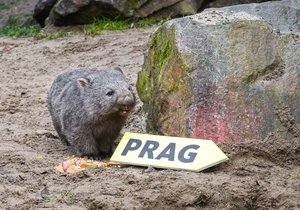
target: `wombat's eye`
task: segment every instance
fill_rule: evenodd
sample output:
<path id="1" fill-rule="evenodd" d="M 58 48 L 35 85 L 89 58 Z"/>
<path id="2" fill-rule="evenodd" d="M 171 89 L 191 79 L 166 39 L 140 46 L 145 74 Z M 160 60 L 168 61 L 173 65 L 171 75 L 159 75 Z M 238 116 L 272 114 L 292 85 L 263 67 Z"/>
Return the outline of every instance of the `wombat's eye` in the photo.
<path id="1" fill-rule="evenodd" d="M 108 96 L 112 96 L 114 93 L 114 91 L 112 90 L 109 91 L 105 94 Z"/>
<path id="2" fill-rule="evenodd" d="M 127 88 L 129 89 L 127 90 L 132 91 L 132 88 L 130 87 Z"/>

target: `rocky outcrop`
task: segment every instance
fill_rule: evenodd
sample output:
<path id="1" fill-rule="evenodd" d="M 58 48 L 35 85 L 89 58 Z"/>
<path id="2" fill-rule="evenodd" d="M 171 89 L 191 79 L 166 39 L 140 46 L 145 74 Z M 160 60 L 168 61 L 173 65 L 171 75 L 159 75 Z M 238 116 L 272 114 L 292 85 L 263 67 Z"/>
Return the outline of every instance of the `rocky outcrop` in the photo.
<path id="1" fill-rule="evenodd" d="M 39 23 L 42 28 L 43 26 L 44 28 L 45 24 L 44 22 L 49 15 L 52 8 L 58 0 L 40 0 L 36 5 L 34 9 L 34 13 L 33 18 Z"/>
<path id="2" fill-rule="evenodd" d="M 217 8 L 229 6 L 243 4 L 255 3 L 259 3 L 269 1 L 273 1 L 271 0 L 215 0 L 211 1 L 208 1 L 206 7 L 209 8 Z"/>
<path id="3" fill-rule="evenodd" d="M 213 140 L 217 142 L 229 141 L 237 141 L 245 139 L 262 139 L 277 129 L 288 129 L 292 135 L 300 135 L 300 59 L 300 23 L 300 2 L 293 0 L 285 0 L 283 1 L 234 6 L 221 9 L 209 9 L 199 14 L 169 21 L 159 28 L 150 38 L 148 52 L 142 70 L 138 75 L 137 88 L 140 97 L 148 114 L 147 123 L 147 130 L 155 133 L 176 136 L 186 136 Z"/>
<path id="4" fill-rule="evenodd" d="M 146 17 L 159 19 L 160 18 L 170 18 L 180 16 L 195 14 L 207 7 L 222 7 L 237 4 L 241 4 L 254 2 L 255 3 L 267 0 L 212 0 L 208 1 L 200 0 L 168 0 L 164 1 L 156 0 L 122 0 L 118 1 L 112 0 L 80 0 L 82 1 L 74 0 L 39 0 L 35 8 L 33 16 L 39 24 L 43 27 L 47 24 L 53 24 L 57 26 L 83 24 L 89 23 L 98 18 L 105 17 L 125 17 L 142 18 Z"/>
<path id="5" fill-rule="evenodd" d="M 34 17 L 40 24 L 42 27 L 46 24 L 52 24 L 57 26 L 81 24 L 89 23 L 95 20 L 95 18 L 106 17 L 133 17 L 138 18 L 145 17 L 162 18 L 179 16 L 193 14 L 197 12 L 203 0 L 168 0 L 164 1 L 156 0 L 123 0 L 119 1 L 111 0 L 83 0 L 79 1 L 75 0 L 40 0 L 36 6 L 35 10 Z"/>
<path id="6" fill-rule="evenodd" d="M 166 1 L 154 0 L 150 0 L 141 6 L 141 7 L 137 8 L 134 14 L 134 17 L 138 17 L 138 18 L 142 17 L 161 18 L 167 18 L 186 15 L 196 14 L 198 10 L 202 4 L 203 0 L 172 0 Z"/>

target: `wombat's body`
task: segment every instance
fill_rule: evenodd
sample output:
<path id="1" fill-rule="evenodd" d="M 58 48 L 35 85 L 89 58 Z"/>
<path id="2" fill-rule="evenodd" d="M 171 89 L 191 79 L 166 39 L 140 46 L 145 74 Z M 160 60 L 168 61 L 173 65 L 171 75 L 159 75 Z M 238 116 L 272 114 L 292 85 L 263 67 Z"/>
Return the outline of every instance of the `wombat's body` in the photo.
<path id="1" fill-rule="evenodd" d="M 121 70 L 117 69 L 96 71 L 80 70 L 69 71 L 58 76 L 53 83 L 48 95 L 48 106 L 53 122 L 54 126 L 60 137 L 63 141 L 70 145 L 81 155 L 93 157 L 98 157 L 112 152 L 112 148 L 114 141 L 118 136 L 121 129 L 124 124 L 129 112 L 133 107 L 135 103 L 135 97 Z"/>

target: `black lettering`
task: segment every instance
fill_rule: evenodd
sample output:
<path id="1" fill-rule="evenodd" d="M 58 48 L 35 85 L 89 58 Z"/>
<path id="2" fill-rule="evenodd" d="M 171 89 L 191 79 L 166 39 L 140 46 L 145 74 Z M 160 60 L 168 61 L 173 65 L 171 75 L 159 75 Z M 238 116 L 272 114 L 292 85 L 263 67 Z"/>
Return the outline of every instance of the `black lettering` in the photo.
<path id="1" fill-rule="evenodd" d="M 162 158 L 168 158 L 169 161 L 174 161 L 175 151 L 175 143 L 171 143 L 154 159 L 160 160 Z"/>
<path id="2" fill-rule="evenodd" d="M 137 139 L 131 139 L 133 138 L 129 139 L 129 140 L 122 153 L 121 154 L 122 156 L 126 156 L 128 152 L 129 151 L 131 151 L 129 150 L 133 151 L 137 149 L 141 146 L 142 142 L 141 140 Z"/>
<path id="3" fill-rule="evenodd" d="M 194 149 L 196 150 L 201 146 L 197 145 L 189 145 L 182 148 L 183 149 L 179 152 L 178 157 L 179 161 L 183 162 L 184 163 L 189 163 L 193 162 L 195 158 L 197 155 L 197 153 L 191 152 L 188 153 L 189 158 L 185 158 L 185 153 L 190 149 Z"/>
<path id="4" fill-rule="evenodd" d="M 147 152 L 148 154 L 148 159 L 153 159 L 153 151 L 157 149 L 159 147 L 159 143 L 155 141 L 147 140 L 147 142 L 145 144 L 138 157 L 142 158 L 144 157 Z"/>

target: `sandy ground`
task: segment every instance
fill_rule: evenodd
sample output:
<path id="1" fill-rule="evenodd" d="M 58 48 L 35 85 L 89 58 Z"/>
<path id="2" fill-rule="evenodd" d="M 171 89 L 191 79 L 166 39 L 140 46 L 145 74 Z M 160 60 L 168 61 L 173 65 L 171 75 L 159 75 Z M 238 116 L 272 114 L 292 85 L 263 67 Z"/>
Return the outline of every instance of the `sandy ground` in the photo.
<path id="1" fill-rule="evenodd" d="M 38 1 L 39 0 L 0 0 L 0 27 L 6 26 L 9 19 L 13 19 L 18 22 L 16 23 L 21 25 L 27 23 L 33 22 L 33 18 L 32 16 L 34 9 L 35 6 Z"/>
<path id="2" fill-rule="evenodd" d="M 73 155 L 68 147 L 62 144 L 53 128 L 46 104 L 46 98 L 47 92 L 52 82 L 57 75 L 67 70 L 75 68 L 87 68 L 92 69 L 118 66 L 123 69 L 130 83 L 134 88 L 137 77 L 137 73 L 141 68 L 146 50 L 146 42 L 154 28 L 146 29 L 111 32 L 104 32 L 100 35 L 94 37 L 81 35 L 61 38 L 54 40 L 36 40 L 32 38 L 0 38 L 0 185 L 0 209 L 138 209 L 300 209 L 300 139 L 298 134 L 291 135 L 287 129 L 271 134 L 266 140 L 224 144 L 219 145 L 231 160 L 202 172 L 197 173 L 193 172 L 165 170 L 130 166 L 121 168 L 111 167 L 99 167 L 73 174 L 58 174 L 52 168 Z M 145 132 L 144 114 L 142 110 L 142 105 L 139 100 L 124 130 L 128 131 Z"/>

